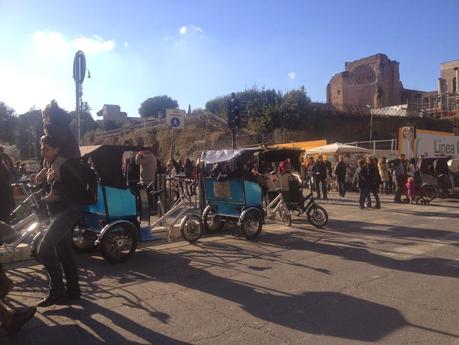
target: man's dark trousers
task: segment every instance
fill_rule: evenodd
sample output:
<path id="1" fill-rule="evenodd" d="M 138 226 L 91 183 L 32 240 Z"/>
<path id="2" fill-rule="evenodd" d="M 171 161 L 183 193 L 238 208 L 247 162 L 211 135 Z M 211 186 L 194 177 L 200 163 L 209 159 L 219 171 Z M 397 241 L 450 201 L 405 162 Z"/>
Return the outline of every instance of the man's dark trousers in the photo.
<path id="1" fill-rule="evenodd" d="M 79 291 L 79 283 L 78 272 L 74 261 L 72 245 L 72 230 L 76 225 L 80 216 L 79 208 L 77 206 L 66 209 L 52 217 L 48 230 L 46 231 L 38 249 L 38 256 L 39 260 L 45 267 L 49 275 L 50 287 L 50 294 L 64 294 L 65 288 L 62 278 L 62 269 L 64 272 L 68 291 Z"/>

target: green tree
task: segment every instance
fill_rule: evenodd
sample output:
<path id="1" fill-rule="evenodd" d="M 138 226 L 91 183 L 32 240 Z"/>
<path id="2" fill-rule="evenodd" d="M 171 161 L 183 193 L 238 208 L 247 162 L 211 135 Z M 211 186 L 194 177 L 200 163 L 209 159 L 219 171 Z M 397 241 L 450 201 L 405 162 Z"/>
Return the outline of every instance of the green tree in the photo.
<path id="1" fill-rule="evenodd" d="M 87 133 L 94 130 L 98 128 L 97 122 L 94 119 L 91 114 L 91 108 L 87 102 L 83 102 L 80 113 L 80 135 L 83 136 Z M 70 127 L 73 128 L 77 128 L 77 121 L 76 116 L 77 118 L 76 110 L 69 113 L 71 118 Z"/>
<path id="2" fill-rule="evenodd" d="M 18 129 L 16 139 L 16 144 L 19 150 L 21 160 L 37 159 L 40 155 L 40 146 L 39 141 L 42 135 L 44 134 L 42 118 L 42 112 L 39 110 L 32 109 L 27 112 L 23 114 L 18 116 Z"/>
<path id="3" fill-rule="evenodd" d="M 102 129 L 108 131 L 121 128 L 121 124 L 115 122 L 115 121 L 108 119 L 104 119 L 102 123 Z"/>
<path id="4" fill-rule="evenodd" d="M 13 144 L 15 140 L 15 132 L 17 125 L 17 118 L 15 115 L 15 110 L 7 106 L 4 102 L 0 102 L 0 141 L 7 142 Z"/>
<path id="5" fill-rule="evenodd" d="M 307 115 L 311 102 L 310 98 L 307 95 L 304 87 L 299 88 L 301 89 L 289 91 L 282 99 L 280 110 L 281 114 L 281 121 L 282 127 L 292 129 L 302 125 L 307 121 Z"/>
<path id="6" fill-rule="evenodd" d="M 161 117 L 165 116 L 166 109 L 174 109 L 178 108 L 178 102 L 167 95 L 159 96 L 149 98 L 144 101 L 141 105 L 139 109 L 139 114 L 143 117 L 158 117 L 159 114 Z"/>

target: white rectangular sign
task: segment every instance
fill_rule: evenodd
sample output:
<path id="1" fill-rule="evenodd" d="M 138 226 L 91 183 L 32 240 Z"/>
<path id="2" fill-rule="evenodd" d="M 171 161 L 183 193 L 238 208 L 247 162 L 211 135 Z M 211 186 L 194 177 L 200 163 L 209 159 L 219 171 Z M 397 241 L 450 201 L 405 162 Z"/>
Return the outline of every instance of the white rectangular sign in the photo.
<path id="1" fill-rule="evenodd" d="M 399 139 L 400 152 L 405 154 L 407 158 L 424 157 L 447 157 L 445 156 L 459 157 L 459 136 L 455 136 L 451 133 L 425 130 L 416 130 L 416 138 L 411 137 L 408 135 L 403 135 L 403 132 L 400 133 Z"/>
<path id="2" fill-rule="evenodd" d="M 185 114 L 186 114 L 185 110 L 177 109 L 166 109 L 166 121 L 169 126 L 175 129 L 184 129 L 185 121 Z"/>

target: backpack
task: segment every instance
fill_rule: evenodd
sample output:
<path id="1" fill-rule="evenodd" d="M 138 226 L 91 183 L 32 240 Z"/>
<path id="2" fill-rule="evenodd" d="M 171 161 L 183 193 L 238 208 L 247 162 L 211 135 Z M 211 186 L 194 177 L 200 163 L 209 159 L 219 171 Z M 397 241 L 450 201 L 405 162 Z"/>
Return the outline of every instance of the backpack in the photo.
<path id="1" fill-rule="evenodd" d="M 89 163 L 87 158 L 81 158 L 80 162 L 81 170 L 82 184 L 83 190 L 81 195 L 81 199 L 80 203 L 83 205 L 89 205 L 97 203 L 97 199 L 98 191 L 97 193 L 98 178 L 96 173 Z"/>

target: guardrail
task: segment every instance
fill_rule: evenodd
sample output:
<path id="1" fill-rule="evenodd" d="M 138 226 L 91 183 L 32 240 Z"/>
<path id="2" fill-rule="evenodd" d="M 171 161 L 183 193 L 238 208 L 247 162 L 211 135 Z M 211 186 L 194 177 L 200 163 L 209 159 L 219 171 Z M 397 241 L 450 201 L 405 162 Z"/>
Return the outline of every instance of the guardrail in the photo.
<path id="1" fill-rule="evenodd" d="M 397 151 L 397 140 L 395 139 L 390 139 L 386 140 L 380 140 L 362 141 L 348 142 L 344 144 L 357 146 L 373 150 L 374 153 L 377 150 L 382 150 L 393 151 L 393 152 Z"/>

